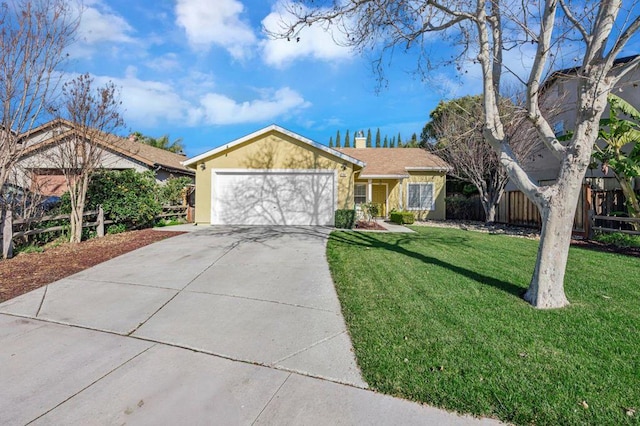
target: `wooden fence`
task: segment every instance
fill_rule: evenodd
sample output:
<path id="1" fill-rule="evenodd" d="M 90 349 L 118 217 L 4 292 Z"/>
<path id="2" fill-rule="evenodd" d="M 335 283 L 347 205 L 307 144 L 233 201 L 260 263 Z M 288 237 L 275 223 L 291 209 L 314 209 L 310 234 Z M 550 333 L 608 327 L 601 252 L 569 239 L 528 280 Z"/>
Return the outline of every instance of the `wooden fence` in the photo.
<path id="1" fill-rule="evenodd" d="M 498 206 L 496 213 L 496 222 L 513 225 L 541 228 L 541 218 L 537 208 L 521 191 L 506 191 L 503 195 Z M 589 213 L 592 209 L 591 204 L 591 190 L 588 185 L 584 185 L 579 198 L 574 219 L 573 233 L 585 237 L 589 236 L 591 223 L 589 217 Z"/>
<path id="2" fill-rule="evenodd" d="M 70 215 L 43 216 L 36 218 L 20 219 L 14 220 L 8 211 L 2 230 L 2 255 L 5 259 L 13 257 L 13 238 L 27 237 L 44 233 L 61 231 L 69 228 L 69 224 L 51 226 L 46 228 L 41 228 L 29 229 L 31 225 L 52 221 L 64 220 L 70 222 Z M 97 237 L 103 237 L 105 233 L 105 225 L 113 224 L 116 221 L 105 220 L 103 208 L 99 206 L 98 210 L 85 212 L 83 218 L 95 217 L 94 221 L 83 222 L 82 228 L 96 227 L 96 231 Z M 186 217 L 188 206 L 184 205 L 182 206 L 164 206 L 161 214 L 155 217 L 157 219 L 163 219 L 175 217 Z"/>
<path id="3" fill-rule="evenodd" d="M 598 231 L 607 233 L 618 232 L 634 235 L 640 235 L 640 231 L 636 231 L 628 228 L 631 228 L 630 224 L 635 223 L 640 223 L 640 219 L 636 218 L 622 217 L 608 216 L 594 215 L 592 222 L 592 231 Z M 625 227 L 627 224 L 630 226 Z"/>

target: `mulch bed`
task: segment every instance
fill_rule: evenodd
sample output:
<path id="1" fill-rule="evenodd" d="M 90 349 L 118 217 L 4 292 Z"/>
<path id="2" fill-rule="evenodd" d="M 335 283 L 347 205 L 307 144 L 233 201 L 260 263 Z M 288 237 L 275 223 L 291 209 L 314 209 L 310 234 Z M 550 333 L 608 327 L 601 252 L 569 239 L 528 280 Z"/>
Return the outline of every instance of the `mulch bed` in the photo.
<path id="1" fill-rule="evenodd" d="M 606 252 L 611 253 L 621 254 L 634 257 L 640 257 L 640 248 L 634 247 L 620 247 L 595 241 L 589 240 L 572 240 L 571 245 L 574 246 L 588 249 Z"/>
<path id="2" fill-rule="evenodd" d="M 52 282 L 56 281 L 123 254 L 158 241 L 184 233 L 171 231 L 159 231 L 148 229 L 104 236 L 103 238 L 96 238 L 76 244 L 65 243 L 51 248 L 45 248 L 45 252 L 37 253 L 22 253 L 11 259 L 0 261 L 0 302 L 13 298 Z"/>
<path id="3" fill-rule="evenodd" d="M 385 231 L 386 229 L 377 223 L 372 221 L 373 222 L 361 221 L 357 221 L 355 225 L 356 230 L 357 229 L 364 230 L 376 230 Z"/>

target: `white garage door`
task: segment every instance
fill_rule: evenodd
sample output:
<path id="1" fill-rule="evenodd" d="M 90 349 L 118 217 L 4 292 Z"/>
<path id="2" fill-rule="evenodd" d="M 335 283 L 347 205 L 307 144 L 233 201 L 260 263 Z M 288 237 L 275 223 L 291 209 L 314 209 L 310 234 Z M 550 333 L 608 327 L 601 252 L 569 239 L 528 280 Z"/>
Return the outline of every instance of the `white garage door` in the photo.
<path id="1" fill-rule="evenodd" d="M 335 171 L 325 170 L 212 170 L 212 209 L 211 224 L 280 225 L 329 225 L 333 227 L 337 193 Z"/>

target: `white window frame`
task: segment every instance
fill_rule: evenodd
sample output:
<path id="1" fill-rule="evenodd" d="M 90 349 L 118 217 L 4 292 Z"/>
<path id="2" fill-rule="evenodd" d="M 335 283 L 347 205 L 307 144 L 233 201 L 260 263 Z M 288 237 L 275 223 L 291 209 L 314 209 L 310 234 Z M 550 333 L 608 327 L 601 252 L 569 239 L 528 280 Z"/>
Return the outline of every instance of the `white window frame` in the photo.
<path id="1" fill-rule="evenodd" d="M 367 202 L 367 184 L 362 183 L 358 183 L 354 184 L 354 204 L 357 205 L 362 204 Z M 362 195 L 357 195 L 356 192 L 356 188 L 357 188 L 361 186 L 364 190 L 364 194 Z M 359 197 L 360 199 L 364 199 L 360 202 L 358 202 Z"/>
<path id="2" fill-rule="evenodd" d="M 407 184 L 407 197 L 406 201 L 407 210 L 416 211 L 435 211 L 435 184 L 432 182 L 413 182 Z M 411 186 L 418 186 L 420 189 L 420 200 L 421 206 L 415 207 L 410 205 L 410 190 Z M 430 187 L 431 193 L 431 206 L 422 206 L 423 199 L 422 195 L 423 187 Z"/>

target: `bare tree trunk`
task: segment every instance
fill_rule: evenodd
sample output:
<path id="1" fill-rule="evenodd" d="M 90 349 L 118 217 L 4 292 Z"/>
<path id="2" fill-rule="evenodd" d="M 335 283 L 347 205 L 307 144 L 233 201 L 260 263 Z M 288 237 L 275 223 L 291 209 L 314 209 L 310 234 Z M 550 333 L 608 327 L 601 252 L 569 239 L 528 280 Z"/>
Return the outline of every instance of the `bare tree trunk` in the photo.
<path id="1" fill-rule="evenodd" d="M 70 232 L 70 243 L 77 243 L 81 241 L 82 237 L 82 228 L 86 197 L 86 192 L 88 185 L 88 177 L 79 178 L 72 191 L 70 187 L 71 206 L 70 225 L 71 223 Z"/>
<path id="2" fill-rule="evenodd" d="M 542 209 L 542 229 L 536 264 L 530 285 L 523 298 L 535 307 L 543 309 L 564 307 L 569 304 L 564 291 L 564 280 L 573 223 L 573 214 L 566 211 L 561 203 L 554 203 Z"/>

